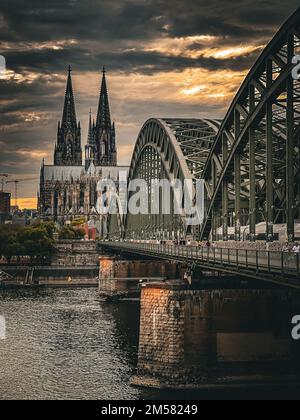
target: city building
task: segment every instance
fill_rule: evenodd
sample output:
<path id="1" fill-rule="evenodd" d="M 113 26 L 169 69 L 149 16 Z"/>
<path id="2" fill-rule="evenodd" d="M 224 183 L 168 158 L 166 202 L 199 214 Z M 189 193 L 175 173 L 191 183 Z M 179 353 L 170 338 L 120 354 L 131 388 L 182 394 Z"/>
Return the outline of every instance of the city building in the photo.
<path id="1" fill-rule="evenodd" d="M 10 214 L 11 210 L 11 195 L 12 194 L 1 191 L 0 192 L 0 224 L 6 223 L 4 222 L 9 219 Z"/>

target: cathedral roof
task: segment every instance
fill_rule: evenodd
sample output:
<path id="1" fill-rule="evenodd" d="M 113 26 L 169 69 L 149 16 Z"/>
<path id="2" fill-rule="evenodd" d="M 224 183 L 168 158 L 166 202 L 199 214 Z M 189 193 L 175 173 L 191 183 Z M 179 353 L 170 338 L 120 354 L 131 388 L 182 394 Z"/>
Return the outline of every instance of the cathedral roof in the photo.
<path id="1" fill-rule="evenodd" d="M 83 166 L 45 166 L 44 169 L 44 177 L 45 181 L 66 181 L 72 179 L 70 178 L 76 179 L 80 178 L 81 175 L 84 168 Z"/>
<path id="2" fill-rule="evenodd" d="M 60 166 L 44 165 L 44 181 L 55 181 L 62 182 L 70 181 L 70 182 L 78 180 L 85 176 L 94 176 L 94 175 L 89 175 L 88 171 L 86 171 L 84 166 Z M 119 172 L 129 172 L 129 167 L 125 166 L 114 167 L 106 167 L 94 166 L 95 170 L 95 175 L 96 176 L 102 179 L 109 179 L 118 180 Z"/>

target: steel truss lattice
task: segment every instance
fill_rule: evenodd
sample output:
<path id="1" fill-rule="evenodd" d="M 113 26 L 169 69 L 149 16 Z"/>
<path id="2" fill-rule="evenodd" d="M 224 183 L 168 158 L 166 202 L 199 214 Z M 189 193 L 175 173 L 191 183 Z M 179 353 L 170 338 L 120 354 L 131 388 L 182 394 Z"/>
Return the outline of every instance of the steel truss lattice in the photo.
<path id="1" fill-rule="evenodd" d="M 233 102 L 223 122 L 203 172 L 203 176 L 206 182 L 207 202 L 206 218 L 201 230 L 201 238 L 209 237 L 210 232 L 216 240 L 218 227 L 222 226 L 224 240 L 228 240 L 228 229 L 230 225 L 235 227 L 235 240 L 241 240 L 241 225 L 250 225 L 250 240 L 256 240 L 256 227 L 259 222 L 266 222 L 266 235 L 269 240 L 273 239 L 273 224 L 283 223 L 287 224 L 287 235 L 290 241 L 294 241 L 295 231 L 295 220 L 300 218 L 299 193 L 299 150 L 300 116 L 300 82 L 292 78 L 292 58 L 300 52 L 300 8 L 285 24 L 266 48 L 248 75 Z"/>
<path id="2" fill-rule="evenodd" d="M 129 180 L 142 179 L 146 181 L 148 186 L 147 191 L 143 191 L 144 196 L 148 195 L 148 214 L 133 215 L 129 213 L 125 221 L 125 236 L 129 238 L 158 239 L 185 236 L 187 228 L 184 217 L 174 214 L 174 206 L 170 206 L 170 214 L 165 214 L 160 207 L 159 214 L 151 214 L 151 208 L 153 197 L 151 193 L 151 182 L 156 179 L 178 180 L 182 182 L 187 179 L 194 180 L 201 177 L 208 157 L 215 140 L 221 121 L 215 120 L 180 119 L 152 119 L 146 122 L 139 135 L 135 148 L 129 174 Z M 165 197 L 160 197 L 160 203 L 166 202 Z M 175 201 L 171 191 L 171 202 Z"/>

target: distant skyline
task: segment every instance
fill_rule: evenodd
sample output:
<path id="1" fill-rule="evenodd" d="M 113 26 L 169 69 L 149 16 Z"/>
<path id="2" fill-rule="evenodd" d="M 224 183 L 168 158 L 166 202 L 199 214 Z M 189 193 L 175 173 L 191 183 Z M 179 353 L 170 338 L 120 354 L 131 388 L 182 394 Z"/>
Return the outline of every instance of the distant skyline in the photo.
<path id="1" fill-rule="evenodd" d="M 71 64 L 77 116 L 81 122 L 83 149 L 86 142 L 90 107 L 94 116 L 97 109 L 102 67 L 106 66 L 112 116 L 116 123 L 119 164 L 129 164 L 133 147 L 142 124 L 150 117 L 161 117 L 222 118 L 241 83 L 261 51 L 288 17 L 299 5 L 298 1 L 234 0 L 227 2 L 216 0 L 208 2 L 201 0 L 172 1 L 166 0 L 67 0 L 63 2 L 56 0 L 37 1 L 33 0 L 0 0 L 0 52 L 7 60 L 7 73 L 0 81 L 0 173 L 10 173 L 12 178 L 38 178 L 42 159 L 52 165 L 58 120 L 62 117 L 67 68 Z M 19 192 L 21 207 L 34 207 L 39 180 L 20 185 Z M 13 193 L 13 184 L 7 189 Z"/>

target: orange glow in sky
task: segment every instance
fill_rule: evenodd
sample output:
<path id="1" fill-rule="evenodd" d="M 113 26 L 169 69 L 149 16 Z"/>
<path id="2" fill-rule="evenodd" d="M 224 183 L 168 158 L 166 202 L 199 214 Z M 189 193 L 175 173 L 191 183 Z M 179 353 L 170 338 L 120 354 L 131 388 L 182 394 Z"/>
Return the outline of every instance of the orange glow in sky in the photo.
<path id="1" fill-rule="evenodd" d="M 24 209 L 37 209 L 37 198 L 19 198 L 18 200 L 18 204 L 19 208 L 23 210 Z M 13 206 L 15 202 L 13 198 L 12 200 L 12 204 Z"/>

